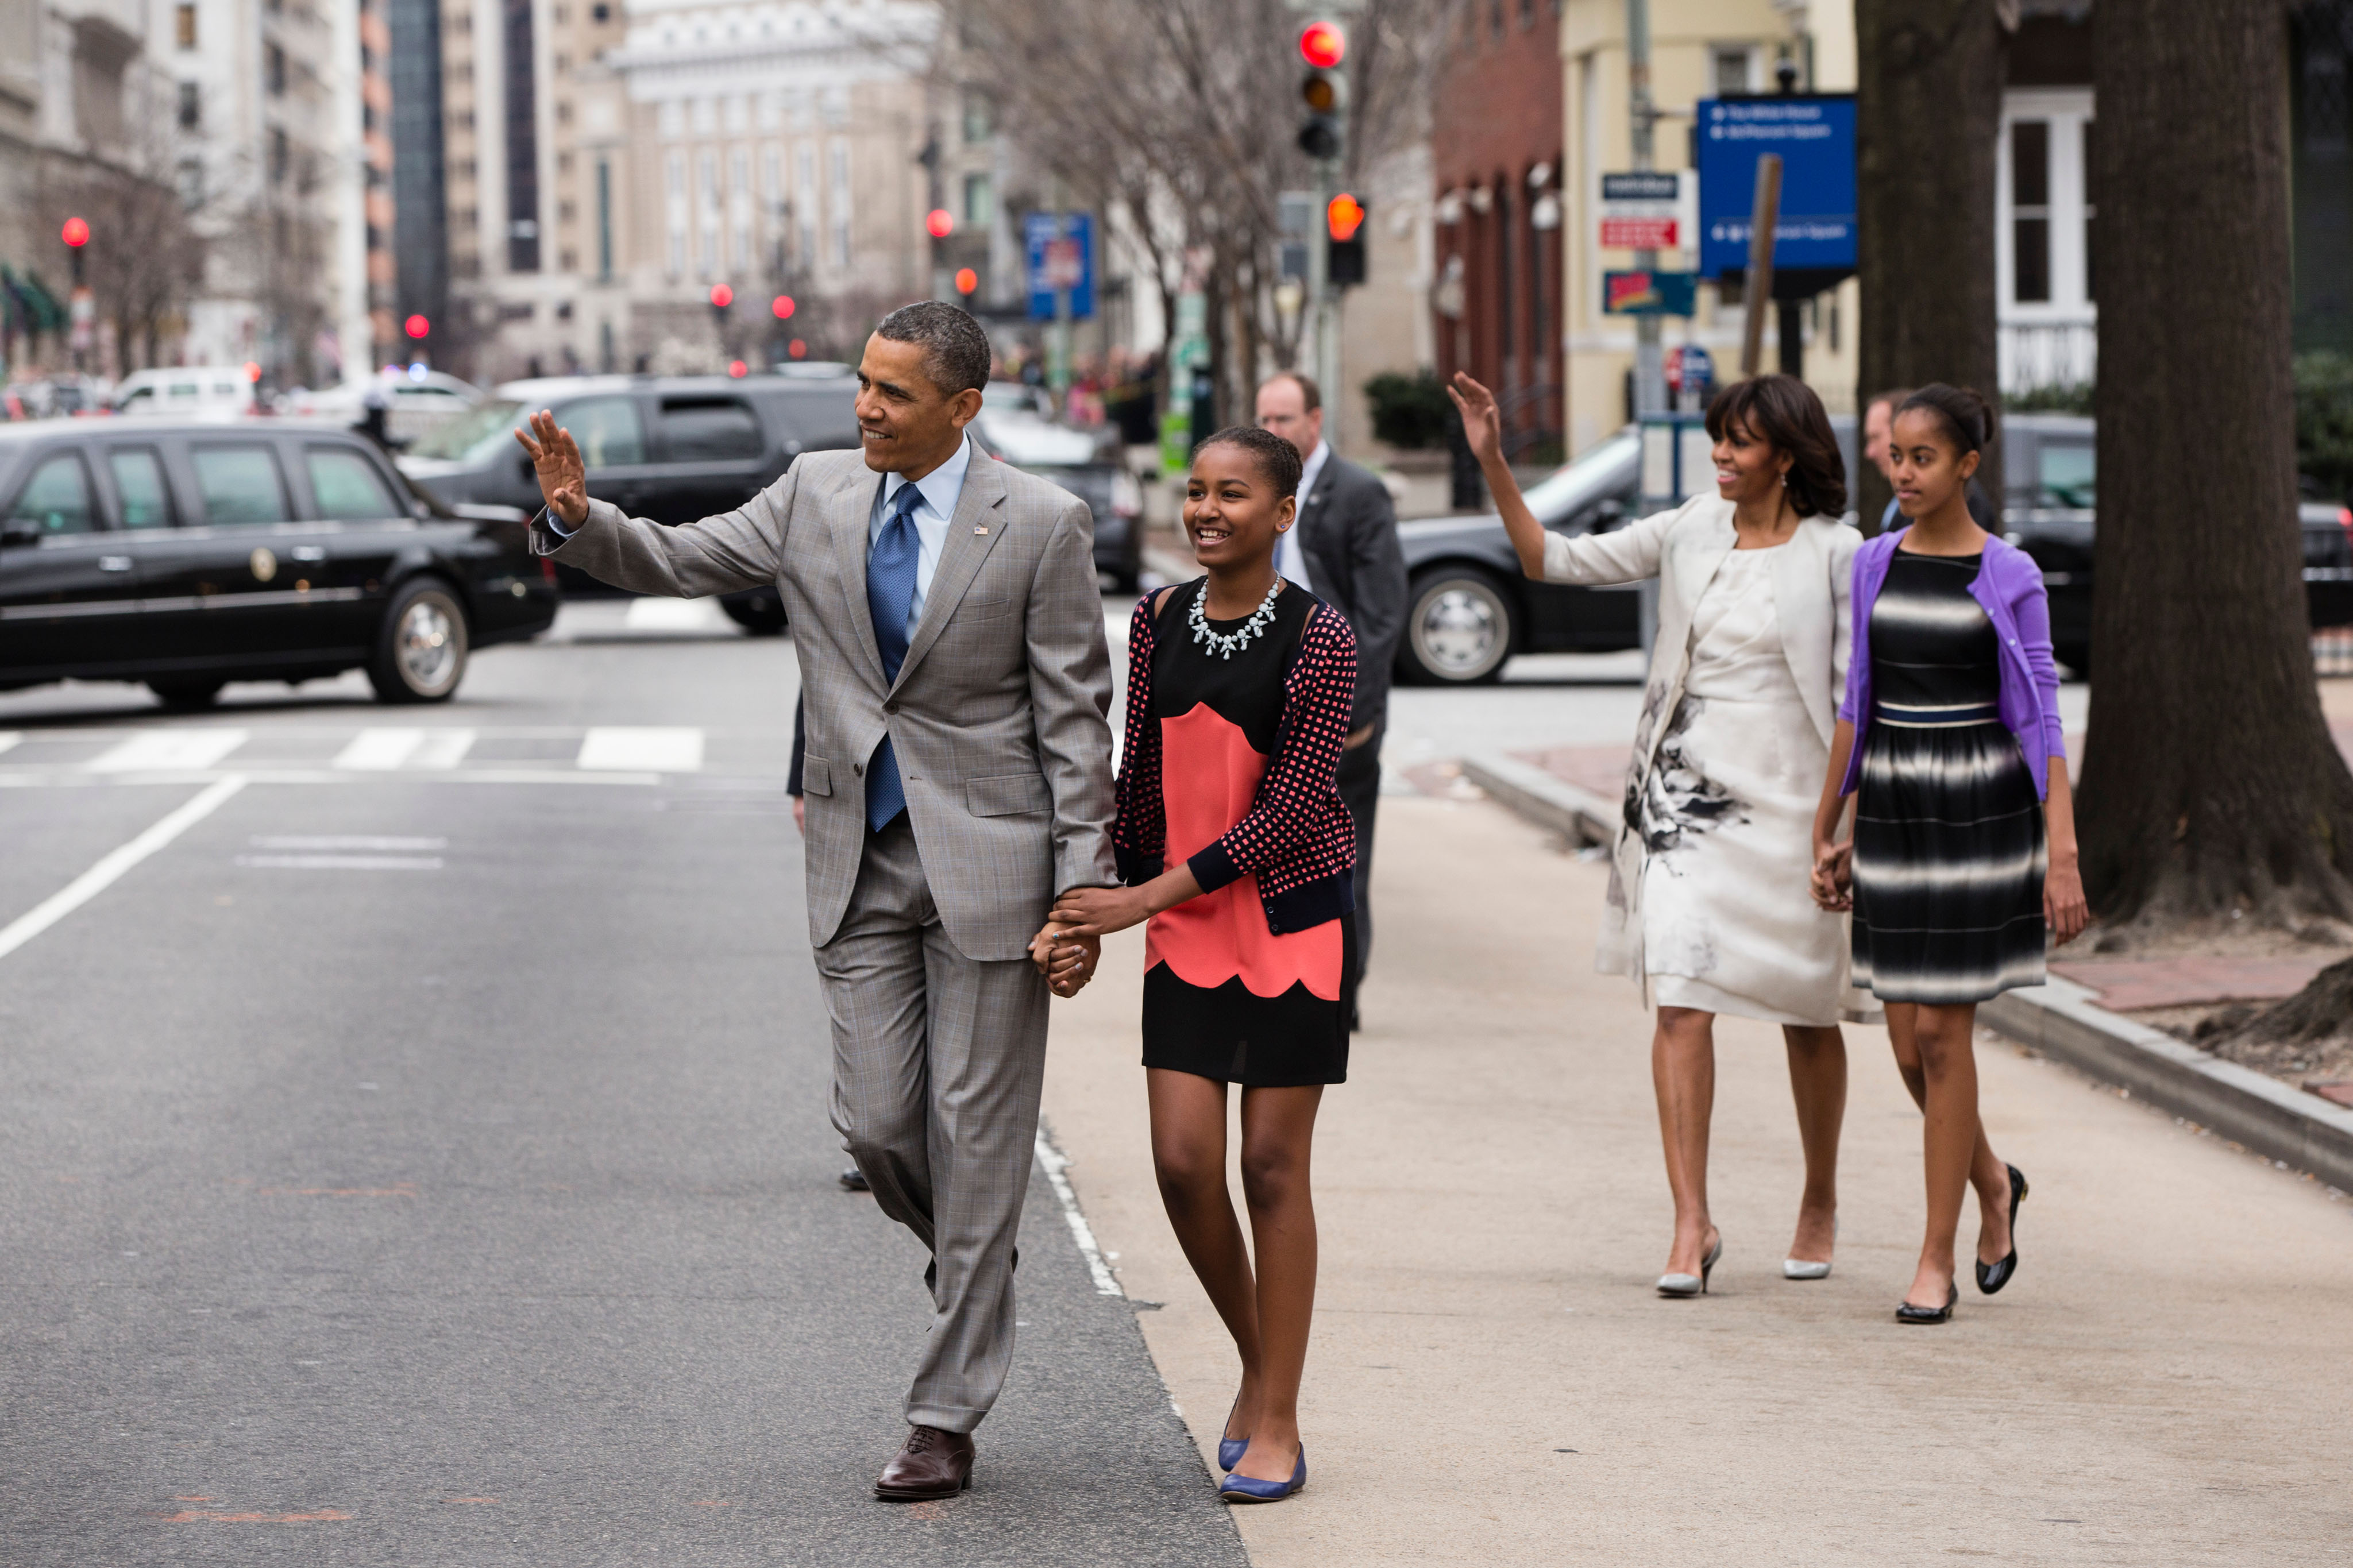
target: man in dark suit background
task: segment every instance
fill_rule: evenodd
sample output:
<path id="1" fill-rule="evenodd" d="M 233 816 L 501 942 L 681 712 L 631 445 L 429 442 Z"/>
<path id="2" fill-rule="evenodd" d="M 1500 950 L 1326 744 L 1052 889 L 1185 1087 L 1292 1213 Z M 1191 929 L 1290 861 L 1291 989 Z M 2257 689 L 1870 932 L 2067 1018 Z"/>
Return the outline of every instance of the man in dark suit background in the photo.
<path id="1" fill-rule="evenodd" d="M 1321 391 L 1311 378 L 1284 372 L 1267 380 L 1256 392 L 1256 423 L 1294 445 L 1303 458 L 1297 523 L 1278 545 L 1277 571 L 1346 615 L 1356 636 L 1358 658 L 1354 710 L 1336 779 L 1340 792 L 1354 818 L 1357 840 L 1356 887 L 1359 952 L 1368 960 L 1374 932 L 1369 894 L 1376 811 L 1380 785 L 1379 761 L 1394 655 L 1405 623 L 1408 586 L 1392 499 L 1381 480 L 1365 468 L 1338 458 L 1324 439 Z"/>

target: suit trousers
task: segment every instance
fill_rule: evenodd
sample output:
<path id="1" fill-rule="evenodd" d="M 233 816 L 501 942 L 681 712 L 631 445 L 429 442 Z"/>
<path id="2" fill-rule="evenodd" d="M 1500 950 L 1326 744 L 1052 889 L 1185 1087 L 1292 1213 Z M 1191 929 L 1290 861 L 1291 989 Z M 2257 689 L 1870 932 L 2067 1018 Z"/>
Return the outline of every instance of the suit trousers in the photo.
<path id="1" fill-rule="evenodd" d="M 1386 713 L 1376 723 L 1373 733 L 1363 745 L 1342 752 L 1336 770 L 1336 787 L 1354 821 L 1356 842 L 1356 859 L 1354 876 L 1356 904 L 1356 976 L 1360 983 L 1368 963 L 1373 939 L 1373 919 L 1370 900 L 1375 821 L 1381 781 L 1379 759 L 1386 731 Z"/>
<path id="2" fill-rule="evenodd" d="M 814 952 L 835 1044 L 832 1119 L 883 1213 L 911 1229 L 934 1255 L 927 1275 L 935 1310 L 905 1407 L 909 1423 L 968 1434 L 984 1419 L 1005 1382 L 1015 1341 L 1014 1243 L 1031 1174 L 1047 1037 L 1049 988 L 1029 960 L 973 961 L 954 947 L 939 921 L 912 827 L 905 814 L 867 836 L 854 889 L 838 933 Z"/>

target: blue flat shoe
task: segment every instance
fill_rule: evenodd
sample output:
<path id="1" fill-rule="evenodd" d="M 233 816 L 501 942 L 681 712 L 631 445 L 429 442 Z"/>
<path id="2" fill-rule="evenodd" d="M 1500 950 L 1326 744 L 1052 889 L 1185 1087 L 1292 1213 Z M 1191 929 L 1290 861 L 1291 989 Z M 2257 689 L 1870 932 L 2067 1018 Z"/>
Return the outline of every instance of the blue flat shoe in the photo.
<path id="1" fill-rule="evenodd" d="M 1221 1434 L 1218 1446 L 1218 1462 L 1221 1470 L 1229 1472 L 1240 1462 L 1249 1442 L 1248 1436 L 1235 1438 L 1223 1436 L 1225 1426 L 1221 1426 Z M 1231 1423 L 1233 1412 L 1230 1408 L 1227 1425 Z"/>
<path id="2" fill-rule="evenodd" d="M 1303 1489 L 1307 1475 L 1303 1445 L 1299 1452 L 1293 1476 L 1286 1482 L 1270 1481 L 1229 1473 L 1220 1484 L 1219 1495 L 1230 1503 L 1265 1503 L 1284 1500 Z"/>

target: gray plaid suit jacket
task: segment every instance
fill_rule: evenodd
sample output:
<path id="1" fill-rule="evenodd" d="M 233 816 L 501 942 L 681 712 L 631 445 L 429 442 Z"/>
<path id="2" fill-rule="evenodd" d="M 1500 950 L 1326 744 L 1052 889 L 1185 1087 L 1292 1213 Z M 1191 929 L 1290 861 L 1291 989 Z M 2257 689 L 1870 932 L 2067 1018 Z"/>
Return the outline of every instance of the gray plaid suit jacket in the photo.
<path id="1" fill-rule="evenodd" d="M 840 925 L 857 880 L 865 837 L 864 769 L 887 731 L 892 739 L 924 873 L 948 939 L 971 960 L 1020 959 L 1061 889 L 1118 883 L 1108 832 L 1114 813 L 1108 709 L 1113 689 L 1087 506 L 1069 493 L 975 451 L 933 582 L 897 681 L 885 684 L 864 585 L 871 510 L 881 479 L 855 450 L 809 452 L 742 509 L 670 529 L 591 499 L 587 521 L 565 540 L 535 522 L 533 547 L 618 586 L 663 596 L 705 596 L 772 583 L 782 592 L 799 660 L 806 706 L 807 900 L 812 945 L 824 946 Z"/>

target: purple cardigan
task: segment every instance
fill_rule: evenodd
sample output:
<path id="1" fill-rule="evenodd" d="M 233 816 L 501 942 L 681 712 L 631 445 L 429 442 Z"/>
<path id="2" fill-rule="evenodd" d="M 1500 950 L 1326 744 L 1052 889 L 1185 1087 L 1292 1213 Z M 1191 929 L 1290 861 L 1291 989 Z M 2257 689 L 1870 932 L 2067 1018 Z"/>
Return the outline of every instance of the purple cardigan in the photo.
<path id="1" fill-rule="evenodd" d="M 2059 682 L 2050 641 L 2048 604 L 2040 566 L 2024 552 L 1998 536 L 1988 535 L 1981 569 L 1969 588 L 1990 619 L 1999 642 L 1999 716 L 2015 736 L 2042 796 L 2047 798 L 2047 760 L 2056 756 L 2065 766 L 2064 741 L 2057 698 Z M 1862 765 L 1863 735 L 1873 710 L 1873 667 L 1869 640 L 1871 614 L 1894 551 L 1909 527 L 1868 540 L 1856 552 L 1852 571 L 1852 638 L 1846 692 L 1838 717 L 1855 725 L 1856 733 L 1840 793 L 1849 795 L 1856 789 Z"/>

